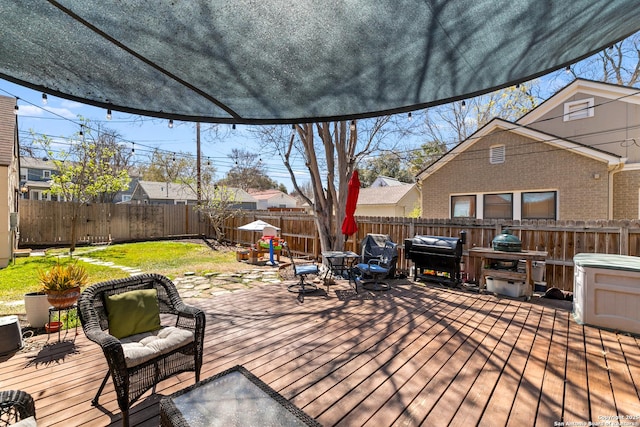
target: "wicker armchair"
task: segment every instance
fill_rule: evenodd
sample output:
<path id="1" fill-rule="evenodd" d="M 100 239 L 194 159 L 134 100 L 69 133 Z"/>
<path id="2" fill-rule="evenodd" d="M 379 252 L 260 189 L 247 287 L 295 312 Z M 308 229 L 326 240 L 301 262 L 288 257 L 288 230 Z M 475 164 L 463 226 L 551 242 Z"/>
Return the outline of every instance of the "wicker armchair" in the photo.
<path id="1" fill-rule="evenodd" d="M 26 392 L 18 390 L 7 390 L 5 391 L 0 391 L 0 426 L 4 427 L 17 423 L 22 422 L 25 426 L 30 425 L 35 425 L 35 406 L 33 398 Z"/>
<path id="2" fill-rule="evenodd" d="M 123 427 L 129 425 L 129 407 L 142 395 L 152 387 L 154 392 L 157 383 L 175 374 L 186 371 L 195 371 L 195 381 L 199 382 L 203 353 L 203 343 L 205 324 L 205 313 L 197 308 L 185 305 L 182 301 L 174 284 L 166 277 L 156 274 L 146 274 L 94 284 L 83 291 L 78 302 L 79 314 L 83 329 L 88 338 L 101 346 L 107 361 L 109 369 L 92 403 L 95 407 L 110 374 L 113 381 L 119 406 L 122 412 Z M 153 353 L 140 356 L 140 343 L 144 340 L 154 339 L 161 334 L 143 333 L 119 339 L 108 333 L 109 321 L 106 305 L 107 297 L 130 291 L 152 289 L 157 291 L 158 306 L 163 325 L 167 325 L 169 318 L 174 327 L 168 328 L 164 326 L 158 331 L 174 331 L 189 339 L 168 344 L 163 347 L 161 343 L 152 345 Z"/>

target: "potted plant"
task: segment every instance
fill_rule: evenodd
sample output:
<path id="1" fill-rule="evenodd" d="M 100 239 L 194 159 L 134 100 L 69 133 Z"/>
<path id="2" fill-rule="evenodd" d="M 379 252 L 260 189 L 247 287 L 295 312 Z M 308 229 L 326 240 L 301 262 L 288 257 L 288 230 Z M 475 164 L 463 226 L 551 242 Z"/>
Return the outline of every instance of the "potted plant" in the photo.
<path id="1" fill-rule="evenodd" d="M 42 290 L 47 296 L 48 302 L 55 308 L 66 308 L 72 306 L 80 296 L 81 286 L 87 283 L 88 276 L 85 268 L 74 263 L 72 264 L 62 265 L 58 263 L 48 271 L 39 271 L 39 279 Z"/>

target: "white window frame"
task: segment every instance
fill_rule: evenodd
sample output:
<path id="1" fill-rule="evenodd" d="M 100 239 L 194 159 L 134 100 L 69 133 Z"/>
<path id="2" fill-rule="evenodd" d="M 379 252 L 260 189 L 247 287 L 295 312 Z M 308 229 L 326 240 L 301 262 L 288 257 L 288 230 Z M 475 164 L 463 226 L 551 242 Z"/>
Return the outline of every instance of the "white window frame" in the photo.
<path id="1" fill-rule="evenodd" d="M 505 162 L 506 154 L 506 148 L 504 144 L 494 145 L 490 147 L 489 160 L 491 164 L 501 164 Z"/>
<path id="2" fill-rule="evenodd" d="M 174 200 L 174 204 L 177 205 L 187 205 L 188 203 L 188 201 L 186 200 Z"/>
<path id="3" fill-rule="evenodd" d="M 588 98 L 575 101 L 572 101 L 564 103 L 564 110 L 563 121 L 569 121 L 582 119 L 592 117 L 595 115 L 594 98 Z"/>
<path id="4" fill-rule="evenodd" d="M 484 195 L 489 194 L 512 194 L 512 206 L 513 210 L 512 215 L 512 220 L 522 220 L 522 194 L 525 193 L 548 192 L 556 192 L 556 204 L 555 208 L 556 220 L 559 220 L 560 193 L 557 188 L 544 188 L 540 189 L 532 189 L 512 191 L 483 192 L 475 193 L 453 193 L 449 195 L 449 218 L 453 218 L 452 205 L 452 196 L 476 196 L 476 214 L 475 218 L 480 219 L 486 219 L 484 213 Z M 640 213 L 640 201 L 638 207 Z M 639 198 L 640 196 L 640 188 L 639 190 Z"/>
<path id="5" fill-rule="evenodd" d="M 44 179 L 48 179 L 51 178 L 51 171 L 49 170 L 43 170 L 42 176 Z"/>
<path id="6" fill-rule="evenodd" d="M 122 202 L 127 202 L 131 201 L 132 197 L 132 195 L 124 194 L 122 196 Z"/>

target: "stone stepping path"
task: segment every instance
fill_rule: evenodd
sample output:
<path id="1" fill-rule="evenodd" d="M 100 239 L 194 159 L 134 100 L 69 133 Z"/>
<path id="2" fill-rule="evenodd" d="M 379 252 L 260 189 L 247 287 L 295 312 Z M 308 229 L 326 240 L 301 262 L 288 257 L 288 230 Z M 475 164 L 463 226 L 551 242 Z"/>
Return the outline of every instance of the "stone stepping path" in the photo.
<path id="1" fill-rule="evenodd" d="M 173 280 L 182 298 L 207 298 L 222 293 L 226 293 L 244 289 L 249 289 L 258 284 L 267 283 L 280 283 L 281 281 L 278 270 L 273 268 L 265 269 L 254 268 L 231 273 L 207 273 L 203 276 L 198 276 L 193 272 L 188 271 Z M 134 268 L 118 265 L 112 262 L 107 262 L 85 257 L 78 257 L 81 261 L 96 265 L 104 266 L 121 270 L 133 275 L 144 274 L 142 270 Z"/>

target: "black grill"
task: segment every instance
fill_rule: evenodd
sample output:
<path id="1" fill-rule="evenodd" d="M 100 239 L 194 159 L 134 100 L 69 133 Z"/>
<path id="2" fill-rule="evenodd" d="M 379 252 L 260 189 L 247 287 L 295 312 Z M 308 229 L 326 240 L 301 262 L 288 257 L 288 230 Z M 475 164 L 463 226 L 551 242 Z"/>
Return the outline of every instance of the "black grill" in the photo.
<path id="1" fill-rule="evenodd" d="M 461 233 L 461 238 L 419 235 L 409 239 L 405 239 L 404 243 L 405 249 L 405 258 L 414 262 L 414 280 L 417 280 L 419 275 L 421 279 L 442 282 L 453 285 L 461 283 L 461 274 L 460 267 L 462 256 L 464 240 L 465 235 Z"/>

